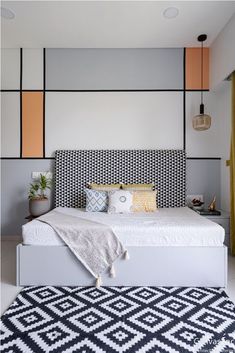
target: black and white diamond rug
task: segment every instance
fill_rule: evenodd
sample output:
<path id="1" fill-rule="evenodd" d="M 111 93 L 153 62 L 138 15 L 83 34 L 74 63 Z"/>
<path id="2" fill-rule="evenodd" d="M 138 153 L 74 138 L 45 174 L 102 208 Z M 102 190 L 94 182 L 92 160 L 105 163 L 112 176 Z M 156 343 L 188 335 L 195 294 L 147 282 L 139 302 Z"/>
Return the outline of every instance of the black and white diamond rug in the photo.
<path id="1" fill-rule="evenodd" d="M 6 353 L 107 353 L 199 353 L 235 353 L 235 310 L 234 305 L 222 289 L 190 288 L 136 287 L 25 287 L 3 316 L 1 322 L 1 352 Z"/>

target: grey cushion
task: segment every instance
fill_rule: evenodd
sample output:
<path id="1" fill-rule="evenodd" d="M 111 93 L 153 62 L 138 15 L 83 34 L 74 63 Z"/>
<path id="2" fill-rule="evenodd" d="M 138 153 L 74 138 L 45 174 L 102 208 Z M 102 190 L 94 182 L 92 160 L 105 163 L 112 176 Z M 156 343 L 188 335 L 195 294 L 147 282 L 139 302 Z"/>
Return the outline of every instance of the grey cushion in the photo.
<path id="1" fill-rule="evenodd" d="M 86 197 L 86 211 L 89 212 L 107 212 L 108 204 L 108 193 L 105 191 L 100 191 L 88 189 L 85 189 Z"/>

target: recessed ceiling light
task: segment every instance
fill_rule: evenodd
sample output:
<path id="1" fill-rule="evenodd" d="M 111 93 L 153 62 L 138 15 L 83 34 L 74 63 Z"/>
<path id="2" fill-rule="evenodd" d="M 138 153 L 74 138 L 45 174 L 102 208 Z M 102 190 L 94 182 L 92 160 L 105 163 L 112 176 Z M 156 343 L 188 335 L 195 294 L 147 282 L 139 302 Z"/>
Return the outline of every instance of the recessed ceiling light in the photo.
<path id="1" fill-rule="evenodd" d="M 178 8 L 174 7 L 168 7 L 170 8 L 166 8 L 163 13 L 163 16 L 168 19 L 170 19 L 174 18 L 178 16 L 179 12 Z"/>
<path id="2" fill-rule="evenodd" d="M 15 18 L 15 15 L 13 11 L 7 8 L 3 7 L 1 7 L 1 16 L 2 18 L 10 20 Z"/>

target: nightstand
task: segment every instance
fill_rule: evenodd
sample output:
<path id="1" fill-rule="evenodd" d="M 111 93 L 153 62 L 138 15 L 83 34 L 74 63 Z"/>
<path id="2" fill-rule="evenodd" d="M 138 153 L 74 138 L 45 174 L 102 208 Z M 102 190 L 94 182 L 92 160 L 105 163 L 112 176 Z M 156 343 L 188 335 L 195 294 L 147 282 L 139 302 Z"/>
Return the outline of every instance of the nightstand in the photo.
<path id="1" fill-rule="evenodd" d="M 34 216 L 30 215 L 24 218 L 29 222 L 39 217 L 40 216 Z"/>
<path id="2" fill-rule="evenodd" d="M 225 239 L 224 244 L 229 247 L 230 245 L 230 217 L 229 213 L 224 211 L 220 210 L 221 214 L 220 216 L 203 216 L 220 225 L 225 229 Z"/>

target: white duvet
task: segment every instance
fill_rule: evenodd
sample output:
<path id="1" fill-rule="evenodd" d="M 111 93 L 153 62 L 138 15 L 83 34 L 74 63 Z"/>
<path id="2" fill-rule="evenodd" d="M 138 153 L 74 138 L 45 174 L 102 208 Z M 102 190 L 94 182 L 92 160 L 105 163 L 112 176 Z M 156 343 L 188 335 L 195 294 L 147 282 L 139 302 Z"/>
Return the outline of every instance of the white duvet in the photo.
<path id="1" fill-rule="evenodd" d="M 79 217 L 95 221 L 111 226 L 114 232 L 118 237 L 124 246 L 222 246 L 224 241 L 224 229 L 219 225 L 199 215 L 195 212 L 186 207 L 178 208 L 168 208 L 160 209 L 156 212 L 144 213 L 116 214 L 98 213 L 91 213 L 81 209 L 65 208 L 59 207 L 55 210 L 62 213 Z M 26 245 L 63 245 L 64 243 L 52 228 L 48 225 L 35 220 L 22 226 L 23 243 Z"/>

